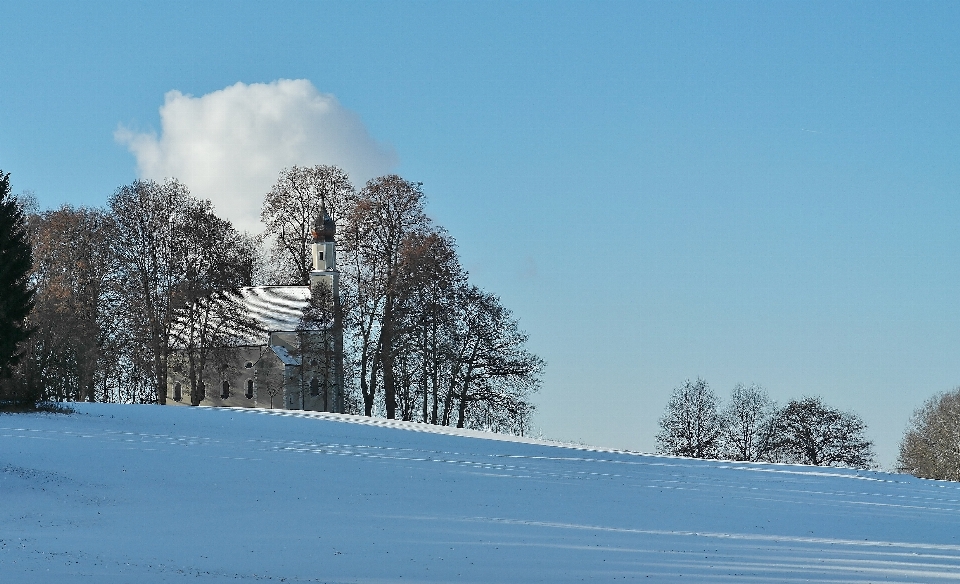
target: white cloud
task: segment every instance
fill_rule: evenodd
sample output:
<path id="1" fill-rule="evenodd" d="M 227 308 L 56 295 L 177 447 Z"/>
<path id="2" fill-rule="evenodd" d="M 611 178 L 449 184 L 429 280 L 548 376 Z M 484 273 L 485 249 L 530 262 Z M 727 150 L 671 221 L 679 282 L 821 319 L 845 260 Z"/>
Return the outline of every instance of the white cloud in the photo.
<path id="1" fill-rule="evenodd" d="M 260 231 L 259 214 L 263 196 L 275 182 L 282 168 L 297 165 L 333 164 L 345 169 L 358 189 L 368 179 L 388 172 L 397 162 L 392 150 L 375 142 L 357 115 L 344 108 L 333 95 L 320 93 L 309 80 L 280 80 L 265 84 L 237 84 L 200 97 L 185 95 L 176 90 L 168 92 L 160 109 L 162 134 L 135 132 L 121 125 L 115 133 L 115 138 L 136 156 L 139 177 L 158 180 L 174 176 L 189 187 L 194 196 L 212 200 L 219 214 L 231 220 L 240 229 L 254 233 Z"/>

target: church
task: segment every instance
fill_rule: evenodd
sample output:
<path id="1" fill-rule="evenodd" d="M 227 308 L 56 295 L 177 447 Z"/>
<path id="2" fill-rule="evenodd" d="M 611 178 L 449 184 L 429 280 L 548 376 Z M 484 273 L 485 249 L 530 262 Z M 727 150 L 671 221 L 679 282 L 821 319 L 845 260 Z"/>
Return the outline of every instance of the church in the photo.
<path id="1" fill-rule="evenodd" d="M 241 295 L 243 308 L 253 322 L 255 331 L 234 335 L 236 341 L 225 346 L 207 348 L 207 363 L 199 375 L 200 405 L 215 406 L 273 408 L 344 413 L 343 378 L 343 324 L 336 318 L 305 330 L 301 323 L 314 295 L 326 289 L 322 302 L 333 303 L 331 314 L 339 314 L 339 272 L 336 266 L 335 223 L 323 207 L 312 231 L 310 286 L 263 286 L 242 288 Z M 190 383 L 186 356 L 183 350 L 173 350 L 168 368 L 167 385 L 167 405 L 190 405 Z"/>

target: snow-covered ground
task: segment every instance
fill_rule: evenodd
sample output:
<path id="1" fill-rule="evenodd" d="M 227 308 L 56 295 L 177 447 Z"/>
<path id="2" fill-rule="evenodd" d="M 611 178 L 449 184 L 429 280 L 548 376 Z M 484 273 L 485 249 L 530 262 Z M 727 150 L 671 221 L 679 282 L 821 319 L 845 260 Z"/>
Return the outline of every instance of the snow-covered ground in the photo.
<path id="1" fill-rule="evenodd" d="M 480 433 L 439 431 L 430 427 L 343 416 L 275 411 L 88 404 L 77 406 L 77 414 L 0 414 L 0 582 L 450 582 L 695 581 L 699 582 L 880 581 L 918 582 L 960 579 L 960 485 L 876 472 L 690 460 L 560 446 L 533 441 L 482 438 Z"/>

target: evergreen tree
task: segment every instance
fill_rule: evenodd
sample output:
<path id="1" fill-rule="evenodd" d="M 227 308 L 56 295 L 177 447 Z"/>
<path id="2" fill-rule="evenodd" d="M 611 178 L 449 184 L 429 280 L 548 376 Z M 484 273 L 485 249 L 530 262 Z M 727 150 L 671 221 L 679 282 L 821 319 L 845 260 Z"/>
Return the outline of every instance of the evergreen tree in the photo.
<path id="1" fill-rule="evenodd" d="M 21 355 L 19 348 L 20 343 L 28 337 L 31 331 L 25 324 L 25 319 L 32 309 L 34 292 L 29 284 L 29 275 L 32 263 L 31 246 L 29 242 L 23 210 L 17 199 L 12 196 L 10 190 L 9 173 L 5 174 L 0 171 L 0 378 L 8 378 Z"/>

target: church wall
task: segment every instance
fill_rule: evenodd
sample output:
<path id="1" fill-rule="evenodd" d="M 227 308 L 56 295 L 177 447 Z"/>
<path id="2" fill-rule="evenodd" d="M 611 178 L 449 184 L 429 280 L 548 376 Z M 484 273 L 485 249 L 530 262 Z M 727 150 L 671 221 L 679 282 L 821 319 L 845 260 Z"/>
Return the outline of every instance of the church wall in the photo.
<path id="1" fill-rule="evenodd" d="M 328 401 L 333 405 L 334 398 L 333 394 L 335 390 L 332 372 L 328 373 L 326 381 L 324 379 L 324 372 L 315 367 L 311 368 L 309 363 L 301 379 L 298 368 L 292 368 L 291 375 L 287 389 L 288 395 L 292 405 L 287 409 L 303 409 L 313 411 L 328 411 Z"/>
<path id="2" fill-rule="evenodd" d="M 307 350 L 305 357 L 305 368 L 302 381 L 304 392 L 304 409 L 316 411 L 334 411 L 336 390 L 334 353 L 335 348 L 333 335 L 328 331 L 319 331 L 305 338 Z"/>
<path id="3" fill-rule="evenodd" d="M 199 404 L 209 406 L 257 407 L 256 398 L 257 371 L 256 364 L 261 358 L 262 352 L 270 350 L 265 346 L 248 346 L 218 349 L 216 355 L 211 355 L 200 378 L 205 384 L 205 397 Z M 171 357 L 168 370 L 167 405 L 191 405 L 189 371 L 185 354 L 176 351 Z M 228 383 L 228 397 L 222 397 L 224 380 Z M 178 402 L 176 387 L 180 383 L 180 398 Z M 247 384 L 253 382 L 252 388 Z"/>
<path id="4" fill-rule="evenodd" d="M 329 411 L 335 404 L 335 378 L 333 366 L 324 367 L 323 358 L 308 358 L 302 378 L 299 365 L 284 363 L 268 345 L 216 349 L 211 352 L 200 380 L 205 383 L 205 395 L 199 405 L 208 406 L 249 407 L 321 411 Z M 168 370 L 167 405 L 191 405 L 188 361 L 184 353 L 175 351 L 171 356 Z M 273 333 L 270 339 L 271 343 L 296 353 L 297 333 Z M 228 397 L 222 397 L 224 380 L 228 385 Z M 180 384 L 179 401 L 177 394 L 177 384 Z M 252 381 L 252 391 L 247 390 Z"/>
<path id="5" fill-rule="evenodd" d="M 285 409 L 317 411 L 327 411 L 327 394 L 332 394 L 332 377 L 328 378 L 325 392 L 323 373 L 308 363 L 307 368 L 301 378 L 300 366 L 286 366 L 284 372 L 283 400 Z"/>

